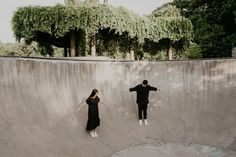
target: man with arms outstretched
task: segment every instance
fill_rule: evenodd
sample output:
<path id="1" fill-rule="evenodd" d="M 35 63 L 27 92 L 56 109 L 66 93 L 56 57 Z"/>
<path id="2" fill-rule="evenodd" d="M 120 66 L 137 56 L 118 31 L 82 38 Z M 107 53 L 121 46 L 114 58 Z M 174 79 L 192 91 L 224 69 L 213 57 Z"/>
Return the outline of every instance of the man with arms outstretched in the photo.
<path id="1" fill-rule="evenodd" d="M 130 92 L 135 91 L 137 92 L 137 98 L 136 102 L 138 105 L 138 112 L 139 120 L 139 124 L 142 125 L 142 118 L 144 118 L 144 124 L 147 125 L 148 125 L 147 118 L 147 108 L 149 101 L 149 91 L 154 91 L 161 90 L 155 87 L 151 87 L 153 86 L 148 85 L 148 81 L 146 80 L 145 80 L 141 83 L 143 84 L 140 84 L 134 87 L 135 88 L 130 88 L 129 90 Z"/>

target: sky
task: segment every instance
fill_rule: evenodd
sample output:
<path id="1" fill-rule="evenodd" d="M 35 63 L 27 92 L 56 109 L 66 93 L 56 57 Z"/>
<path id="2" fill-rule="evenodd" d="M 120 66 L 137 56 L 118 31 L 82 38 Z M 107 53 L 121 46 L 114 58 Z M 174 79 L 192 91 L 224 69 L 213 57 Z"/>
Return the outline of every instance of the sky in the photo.
<path id="1" fill-rule="evenodd" d="M 1 21 L 0 28 L 0 42 L 5 43 L 11 43 L 15 42 L 15 38 L 12 31 L 12 27 L 11 22 L 14 12 L 18 7 L 25 6 L 35 5 L 46 6 L 52 6 L 59 3 L 60 4 L 64 4 L 64 0 L 10 0 L 4 1 L 6 0 L 0 0 L 1 4 L 5 4 L 4 5 L 0 5 L 0 23 Z M 171 0 L 108 0 L 108 4 L 109 4 L 116 7 L 119 6 L 123 6 L 127 8 L 137 14 L 142 15 L 147 15 L 149 14 L 155 9 L 166 3 L 173 1 Z"/>

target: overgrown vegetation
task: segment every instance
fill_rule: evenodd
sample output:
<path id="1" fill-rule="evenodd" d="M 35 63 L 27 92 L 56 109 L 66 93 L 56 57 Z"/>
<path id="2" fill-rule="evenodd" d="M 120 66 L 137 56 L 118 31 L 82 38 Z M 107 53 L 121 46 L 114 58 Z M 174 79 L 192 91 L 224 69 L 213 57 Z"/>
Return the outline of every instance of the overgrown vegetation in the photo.
<path id="1" fill-rule="evenodd" d="M 191 21 L 185 18 L 181 17 L 176 8 L 171 6 L 167 6 L 156 11 L 151 15 L 146 17 L 142 17 L 135 14 L 122 7 L 116 8 L 108 5 L 104 5 L 96 3 L 90 3 L 86 2 L 79 5 L 57 5 L 53 7 L 48 7 L 32 6 L 19 8 L 15 13 L 12 20 L 14 33 L 17 40 L 24 38 L 26 42 L 30 44 L 33 41 L 38 42 L 46 54 L 52 55 L 50 44 L 59 47 L 69 47 L 70 31 L 82 32 L 84 33 L 79 33 L 80 39 L 81 54 L 84 55 L 88 54 L 88 46 L 92 36 L 96 35 L 97 52 L 101 55 L 107 54 L 112 56 L 116 56 L 116 54 L 128 53 L 131 49 L 136 50 L 136 56 L 140 58 L 145 53 L 158 52 L 160 47 L 161 48 L 167 49 L 171 43 L 174 45 L 180 41 L 184 41 L 183 44 L 187 43 L 188 46 L 192 36 L 192 26 Z M 163 47 L 154 46 L 164 39 L 168 39 L 168 42 L 164 42 L 165 46 Z M 152 48 L 144 49 L 145 45 L 149 45 L 152 44 Z M 182 44 L 182 48 L 187 46 L 183 45 Z"/>
<path id="2" fill-rule="evenodd" d="M 57 5 L 53 7 L 23 7 L 18 9 L 15 13 L 13 17 L 13 30 L 17 40 L 20 40 L 21 38 L 25 38 L 32 41 L 37 40 L 37 32 L 41 32 L 46 33 L 57 38 L 59 37 L 63 37 L 72 30 L 77 30 L 81 29 L 86 31 L 88 34 L 92 34 L 96 33 L 100 30 L 106 29 L 113 30 L 115 34 L 121 35 L 128 32 L 128 38 L 137 38 L 141 43 L 146 38 L 156 42 L 163 38 L 168 38 L 174 41 L 180 39 L 184 37 L 190 39 L 191 39 L 192 35 L 192 27 L 191 22 L 187 19 L 179 16 L 157 17 L 146 18 L 148 17 L 141 17 L 133 13 L 122 7 L 118 8 L 115 8 L 111 6 L 98 4 L 89 4 L 91 5 L 70 6 Z"/>
<path id="3" fill-rule="evenodd" d="M 90 45 L 91 37 L 96 36 L 96 46 L 97 54 L 114 58 L 126 58 L 131 49 L 135 50 L 136 59 L 154 60 L 161 59 L 167 59 L 167 48 L 173 48 L 173 55 L 175 59 L 194 58 L 225 57 L 230 57 L 232 48 L 236 47 L 236 0 L 225 0 L 221 1 L 215 0 L 175 0 L 171 3 L 162 6 L 153 11 L 151 15 L 140 17 L 124 8 L 115 8 L 111 6 L 98 4 L 98 0 L 65 0 L 67 6 L 59 5 L 52 7 L 31 6 L 19 8 L 15 13 L 13 19 L 13 29 L 17 40 L 24 39 L 26 44 L 33 43 L 27 46 L 22 43 L 15 44 L 1 44 L 0 49 L 0 55 L 4 54 L 11 55 L 44 55 L 57 56 L 58 52 L 63 56 L 63 50 L 56 47 L 67 47 L 68 50 L 70 35 L 70 31 L 77 31 L 79 35 L 79 47 L 80 55 L 88 55 L 90 50 Z M 35 40 L 38 44 L 34 43 Z"/>
<path id="4" fill-rule="evenodd" d="M 44 53 L 46 52 L 45 51 L 41 51 L 40 48 L 36 42 L 33 42 L 29 45 L 25 44 L 24 42 L 14 43 L 1 43 L 0 41 L 0 56 L 14 56 L 31 57 L 49 57 L 49 55 Z M 53 46 L 52 48 L 54 53 L 51 55 L 54 57 L 63 57 L 63 49 Z"/>

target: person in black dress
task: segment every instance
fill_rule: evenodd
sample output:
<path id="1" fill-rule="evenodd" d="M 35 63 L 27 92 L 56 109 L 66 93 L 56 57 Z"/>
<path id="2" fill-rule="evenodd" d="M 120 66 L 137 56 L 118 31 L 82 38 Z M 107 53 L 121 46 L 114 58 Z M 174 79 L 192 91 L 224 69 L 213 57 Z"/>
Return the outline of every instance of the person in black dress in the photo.
<path id="1" fill-rule="evenodd" d="M 130 92 L 135 91 L 137 92 L 137 98 L 136 102 L 138 105 L 138 112 L 139 120 L 139 124 L 142 125 L 142 118 L 144 118 L 144 123 L 145 125 L 149 124 L 147 122 L 147 108 L 149 101 L 149 91 L 157 91 L 157 88 L 155 87 L 151 87 L 153 86 L 148 85 L 148 81 L 146 80 L 144 80 L 143 83 L 136 86 L 134 88 L 130 88 L 129 90 Z M 158 90 L 160 90 L 159 88 Z"/>
<path id="2" fill-rule="evenodd" d="M 100 125 L 100 121 L 99 114 L 98 104 L 100 100 L 98 96 L 98 91 L 97 89 L 93 89 L 92 93 L 90 95 L 87 99 L 86 102 L 88 105 L 88 119 L 87 123 L 86 130 L 89 131 L 90 135 L 93 137 L 98 137 L 96 130 L 96 128 Z"/>

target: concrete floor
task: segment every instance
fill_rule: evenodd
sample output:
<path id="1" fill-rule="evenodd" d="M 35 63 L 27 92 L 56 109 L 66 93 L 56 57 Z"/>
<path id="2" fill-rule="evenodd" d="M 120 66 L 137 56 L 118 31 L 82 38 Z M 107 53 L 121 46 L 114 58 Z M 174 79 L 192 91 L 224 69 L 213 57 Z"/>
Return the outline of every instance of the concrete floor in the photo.
<path id="1" fill-rule="evenodd" d="M 236 149 L 236 77 L 236 59 L 180 61 L 147 62 L 96 61 L 56 60 L 0 57 L 0 157 L 106 157 L 111 156 L 123 150 L 141 145 L 159 146 L 160 144 L 173 146 L 177 144 L 198 145 L 234 153 Z M 148 111 L 149 126 L 139 126 L 137 118 L 137 105 L 135 101 L 135 93 L 130 93 L 128 89 L 140 83 L 144 79 L 148 79 L 150 85 L 162 88 L 160 92 L 150 92 L 150 101 Z M 101 125 L 98 130 L 99 137 L 95 139 L 91 138 L 85 130 L 87 119 L 87 106 L 85 102 L 93 88 L 97 88 L 102 102 L 99 106 Z"/>
<path id="2" fill-rule="evenodd" d="M 142 145 L 134 147 L 129 148 L 116 153 L 110 157 L 234 157 L 236 156 L 236 152 L 230 151 L 224 151 L 224 150 L 202 145 L 183 144 L 175 143 L 177 144 L 161 143 L 155 146 L 153 145 Z"/>

